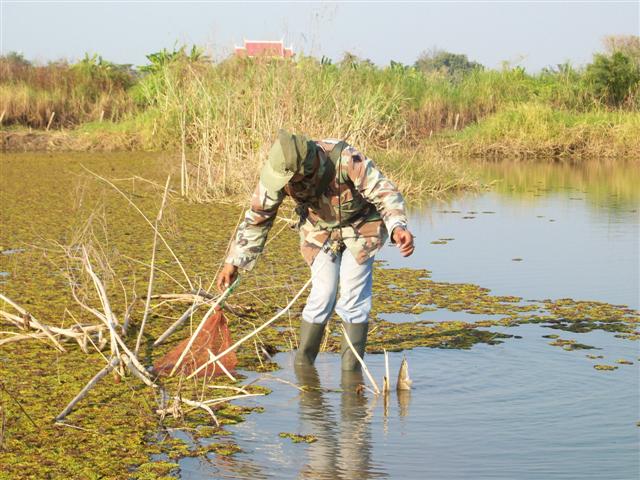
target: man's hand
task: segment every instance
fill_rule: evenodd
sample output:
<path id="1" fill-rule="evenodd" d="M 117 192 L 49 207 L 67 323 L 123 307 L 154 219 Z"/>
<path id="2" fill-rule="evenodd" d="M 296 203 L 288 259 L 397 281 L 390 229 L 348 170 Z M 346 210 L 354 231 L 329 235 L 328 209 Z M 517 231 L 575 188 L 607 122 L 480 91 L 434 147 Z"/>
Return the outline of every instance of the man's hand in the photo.
<path id="1" fill-rule="evenodd" d="M 411 255 L 414 250 L 413 235 L 409 231 L 402 227 L 397 227 L 393 229 L 392 238 L 394 242 L 398 247 L 402 256 L 407 257 Z"/>
<path id="2" fill-rule="evenodd" d="M 235 280 L 237 277 L 238 267 L 229 263 L 225 263 L 217 279 L 217 286 L 220 292 L 224 292 Z"/>

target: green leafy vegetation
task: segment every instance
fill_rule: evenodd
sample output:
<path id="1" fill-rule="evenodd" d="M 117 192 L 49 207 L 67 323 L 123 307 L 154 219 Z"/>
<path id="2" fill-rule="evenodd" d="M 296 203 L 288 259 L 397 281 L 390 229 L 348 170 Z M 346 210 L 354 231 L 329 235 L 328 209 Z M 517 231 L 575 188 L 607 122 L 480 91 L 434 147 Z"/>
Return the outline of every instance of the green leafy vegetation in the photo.
<path id="1" fill-rule="evenodd" d="M 291 439 L 293 443 L 313 443 L 317 441 L 317 437 L 311 434 L 305 435 L 287 432 L 279 432 L 279 437 L 283 438 L 287 438 Z"/>
<path id="2" fill-rule="evenodd" d="M 469 60 L 466 54 L 457 54 L 438 49 L 434 49 L 426 52 L 423 52 L 415 63 L 415 68 L 427 73 L 440 72 L 444 73 L 454 78 L 466 74 L 475 70 L 483 70 L 484 66 L 477 62 Z"/>
<path id="3" fill-rule="evenodd" d="M 614 106 L 619 106 L 630 99 L 630 92 L 637 88 L 640 81 L 640 70 L 627 55 L 619 51 L 609 56 L 602 54 L 595 55 L 593 63 L 588 66 L 586 71 L 585 80 L 589 85 L 590 90 L 606 104 Z"/>
<path id="4" fill-rule="evenodd" d="M 596 370 L 605 371 L 612 371 L 618 369 L 618 368 L 619 367 L 615 366 L 600 364 L 596 364 L 598 365 L 594 365 L 594 367 Z"/>
<path id="5" fill-rule="evenodd" d="M 595 54 L 593 63 L 582 69 L 565 64 L 535 74 L 507 64 L 497 71 L 484 68 L 463 55 L 435 50 L 420 57 L 413 67 L 394 62 L 383 68 L 347 52 L 338 63 L 302 55 L 294 59 L 245 58 L 231 57 L 215 63 L 198 47 L 176 47 L 147 55 L 148 64 L 138 68 L 111 63 L 94 54 L 72 64 L 63 61 L 37 66 L 15 53 L 0 57 L 0 99 L 4 107 L 0 140 L 3 150 L 164 150 L 181 152 L 181 194 L 198 203 L 242 198 L 254 189 L 255 175 L 278 127 L 306 133 L 313 138 L 345 138 L 380 163 L 411 199 L 479 186 L 472 172 L 460 166 L 459 158 L 471 157 L 493 158 L 596 159 L 640 158 L 640 70 L 634 40 L 616 38 L 605 53 Z M 40 128 L 36 132 L 19 127 Z"/>
<path id="6" fill-rule="evenodd" d="M 640 95 L 640 42 L 635 35 L 605 38 L 605 52 L 595 54 L 592 63 L 581 69 L 566 63 L 534 73 L 505 63 L 501 69 L 487 69 L 462 54 L 436 50 L 422 54 L 412 67 L 395 61 L 383 68 L 347 52 L 339 62 L 300 55 L 292 60 L 260 58 L 256 59 L 231 57 L 215 63 L 198 47 L 176 47 L 147 55 L 148 64 L 137 68 L 114 64 L 94 54 L 72 64 L 62 61 L 39 66 L 12 52 L 0 58 L 0 98 L 5 107 L 2 120 L 5 149 L 21 141 L 29 145 L 29 137 L 16 135 L 8 126 L 57 129 L 91 125 L 72 132 L 90 138 L 102 135 L 101 141 L 74 141 L 72 134 L 57 143 L 70 149 L 108 148 L 108 137 L 128 136 L 128 141 L 114 140 L 114 148 L 183 149 L 198 158 L 195 178 L 219 179 L 215 186 L 199 185 L 202 196 L 239 191 L 244 186 L 229 167 L 242 159 L 244 170 L 253 169 L 278 126 L 305 132 L 314 137 L 344 137 L 367 152 L 379 149 L 407 152 L 419 148 L 432 156 L 511 156 L 559 158 L 637 156 Z M 33 147 L 46 147 L 46 142 L 33 142 Z M 115 122 L 122 126 L 115 129 L 109 125 Z"/>

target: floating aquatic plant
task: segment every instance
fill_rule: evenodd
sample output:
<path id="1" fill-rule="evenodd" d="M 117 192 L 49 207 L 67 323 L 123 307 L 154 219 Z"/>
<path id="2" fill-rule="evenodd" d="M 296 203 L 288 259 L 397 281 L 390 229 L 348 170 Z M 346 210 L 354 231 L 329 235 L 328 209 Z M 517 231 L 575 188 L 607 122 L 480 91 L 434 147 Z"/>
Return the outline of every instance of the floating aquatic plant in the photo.
<path id="1" fill-rule="evenodd" d="M 287 438 L 291 439 L 295 443 L 313 443 L 317 441 L 317 437 L 311 434 L 305 435 L 287 432 L 279 432 L 279 437 L 283 438 Z"/>
<path id="2" fill-rule="evenodd" d="M 618 367 L 616 366 L 607 365 L 601 364 L 597 364 L 593 366 L 596 370 L 607 371 L 612 371 L 618 369 Z"/>
<path id="3" fill-rule="evenodd" d="M 633 365 L 633 362 L 629 360 L 623 359 L 620 359 L 616 360 L 616 363 L 624 365 Z"/>

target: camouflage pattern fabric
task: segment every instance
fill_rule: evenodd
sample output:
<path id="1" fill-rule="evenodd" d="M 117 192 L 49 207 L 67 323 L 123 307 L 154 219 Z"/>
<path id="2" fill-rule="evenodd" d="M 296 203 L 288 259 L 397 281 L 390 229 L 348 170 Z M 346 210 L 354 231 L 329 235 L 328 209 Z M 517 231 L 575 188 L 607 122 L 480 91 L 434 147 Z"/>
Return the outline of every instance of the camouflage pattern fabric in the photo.
<path id="1" fill-rule="evenodd" d="M 307 218 L 300 227 L 301 252 L 306 262 L 310 265 L 327 240 L 342 240 L 357 261 L 362 263 L 377 253 L 395 227 L 406 226 L 407 222 L 403 198 L 396 186 L 379 171 L 371 160 L 349 145 L 345 145 L 335 167 L 335 176 L 324 191 L 318 194 L 317 189 L 325 170 L 331 168 L 329 154 L 337 144 L 337 140 L 316 141 L 318 156 L 312 173 L 297 182 L 290 181 L 281 191 L 271 192 L 260 182 L 254 191 L 250 205 L 230 247 L 226 262 L 247 270 L 252 269 L 263 248 L 279 207 L 286 195 L 290 195 L 298 205 L 308 212 Z"/>

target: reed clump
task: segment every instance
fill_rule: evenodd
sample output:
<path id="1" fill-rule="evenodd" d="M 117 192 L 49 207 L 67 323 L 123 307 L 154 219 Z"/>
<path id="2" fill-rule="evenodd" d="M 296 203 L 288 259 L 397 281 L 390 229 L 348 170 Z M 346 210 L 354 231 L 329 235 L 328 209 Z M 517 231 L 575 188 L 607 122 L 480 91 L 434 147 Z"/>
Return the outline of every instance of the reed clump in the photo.
<path id="1" fill-rule="evenodd" d="M 118 121 L 135 110 L 135 105 L 127 90 L 136 82 L 137 75 L 129 65 L 117 65 L 107 61 L 98 56 L 87 56 L 82 60 L 74 64 L 63 61 L 53 62 L 46 65 L 35 65 L 17 53 L 0 57 L 0 103 L 2 107 L 2 125 L 18 125 L 44 129 L 76 126 L 81 123 L 92 121 Z"/>
<path id="2" fill-rule="evenodd" d="M 245 195 L 253 189 L 257 173 L 277 129 L 284 128 L 318 138 L 343 138 L 369 155 L 372 151 L 393 170 L 402 158 L 402 167 L 394 170 L 408 189 L 429 193 L 468 186 L 468 172 L 451 164 L 456 157 L 596 158 L 637 157 L 640 116 L 640 71 L 638 65 L 621 51 L 595 55 L 593 64 L 579 70 L 566 63 L 534 74 L 508 64 L 495 71 L 477 66 L 454 76 L 444 70 L 427 70 L 394 62 L 383 68 L 351 56 L 336 64 L 303 55 L 293 59 L 231 57 L 214 63 L 195 47 L 189 51 L 184 47 L 171 52 L 164 50 L 148 56 L 150 64 L 136 70 L 91 56 L 77 63 L 34 66 L 17 55 L 1 57 L 0 97 L 5 107 L 2 123 L 41 128 L 75 127 L 84 140 L 73 145 L 102 148 L 112 136 L 116 147 L 178 151 L 182 194 L 197 202 Z M 11 132 L 4 132 L 3 146 L 21 141 Z M 432 183 L 416 173 L 426 170 L 440 180 Z"/>
<path id="3" fill-rule="evenodd" d="M 533 104 L 523 104 L 509 107 L 491 116 L 484 121 L 474 125 L 457 135 L 449 137 L 455 147 L 452 151 L 465 156 L 489 158 L 525 158 L 548 159 L 588 158 L 611 159 L 615 158 L 640 159 L 640 116 L 637 112 L 597 110 L 579 113 L 563 110 L 556 110 L 547 105 Z"/>
<path id="4" fill-rule="evenodd" d="M 633 155 L 637 150 L 638 100 L 637 91 L 630 91 L 623 106 L 609 107 L 589 90 L 583 74 L 569 67 L 530 76 L 521 68 L 506 68 L 500 71 L 475 70 L 466 75 L 452 79 L 442 72 L 424 73 L 417 69 L 398 66 L 379 68 L 367 63 L 328 64 L 303 56 L 295 62 L 270 59 L 249 59 L 231 58 L 217 65 L 175 61 L 142 80 L 137 87 L 138 101 L 153 113 L 154 131 L 158 132 L 155 141 L 164 148 L 177 148 L 182 151 L 183 194 L 200 201 L 248 192 L 254 187 L 255 175 L 275 132 L 281 127 L 308 134 L 314 138 L 345 138 L 366 152 L 381 151 L 380 159 L 405 188 L 416 193 L 432 193 L 470 186 L 468 172 L 450 161 L 453 156 L 506 156 L 556 158 L 560 157 Z"/>

